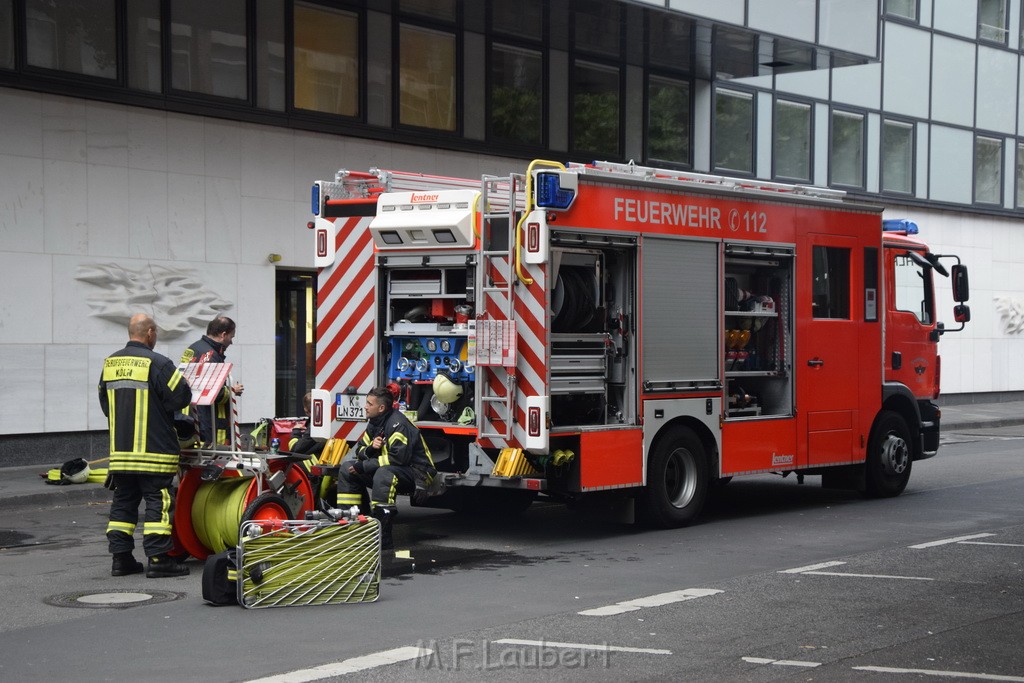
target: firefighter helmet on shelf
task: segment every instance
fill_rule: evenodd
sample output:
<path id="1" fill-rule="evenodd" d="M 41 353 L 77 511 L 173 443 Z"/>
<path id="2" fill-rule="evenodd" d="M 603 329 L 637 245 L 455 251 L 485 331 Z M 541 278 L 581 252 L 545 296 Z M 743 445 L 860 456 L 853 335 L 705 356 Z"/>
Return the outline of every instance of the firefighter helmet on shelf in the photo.
<path id="1" fill-rule="evenodd" d="M 463 388 L 461 384 L 456 381 L 450 373 L 444 370 L 439 370 L 433 381 L 433 390 L 439 401 L 450 404 L 455 402 L 463 395 Z"/>

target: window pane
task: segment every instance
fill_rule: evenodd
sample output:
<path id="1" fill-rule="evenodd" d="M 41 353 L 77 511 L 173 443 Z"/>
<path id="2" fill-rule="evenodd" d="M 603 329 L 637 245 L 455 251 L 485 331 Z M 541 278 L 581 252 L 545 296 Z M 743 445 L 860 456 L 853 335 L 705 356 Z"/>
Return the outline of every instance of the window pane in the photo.
<path id="1" fill-rule="evenodd" d="M 255 38 L 256 66 L 256 102 L 258 107 L 282 112 L 285 107 L 285 56 L 284 33 L 284 0 L 260 0 L 256 5 L 256 34 Z"/>
<path id="2" fill-rule="evenodd" d="M 161 59 L 161 35 L 160 0 L 134 0 L 127 4 L 126 26 L 127 32 L 127 66 L 129 87 L 150 92 L 160 92 L 162 88 Z"/>
<path id="3" fill-rule="evenodd" d="M 494 44 L 491 55 L 491 117 L 492 135 L 495 139 L 509 142 L 538 145 L 542 144 L 543 82 L 541 53 L 535 51 Z"/>
<path id="4" fill-rule="evenodd" d="M 885 0 L 885 12 L 890 15 L 898 16 L 913 20 L 917 20 L 917 0 Z"/>
<path id="5" fill-rule="evenodd" d="M 757 42 L 756 35 L 719 27 L 715 29 L 714 56 L 714 68 L 718 78 L 742 78 L 756 75 L 755 68 L 757 53 Z"/>
<path id="6" fill-rule="evenodd" d="M 651 76 L 649 84 L 648 103 L 647 158 L 686 164 L 690 164 L 690 86 L 688 82 L 675 81 Z"/>
<path id="7" fill-rule="evenodd" d="M 110 79 L 117 78 L 117 68 L 115 0 L 25 0 L 27 63 L 33 66 Z"/>
<path id="8" fill-rule="evenodd" d="M 1024 207 L 1024 144 L 1018 144 L 1016 156 L 1016 204 L 1018 208 Z"/>
<path id="9" fill-rule="evenodd" d="M 539 41 L 543 38 L 544 18 L 542 0 L 522 0 L 518 2 L 499 2 L 491 4 L 491 30 L 498 33 L 509 34 Z"/>
<path id="10" fill-rule="evenodd" d="M 1001 203 L 1001 195 L 1002 145 L 1000 140 L 989 138 L 977 137 L 975 144 L 975 202 L 982 203 L 997 204 Z"/>
<path id="11" fill-rule="evenodd" d="M 753 169 L 753 99 L 751 94 L 732 91 L 718 90 L 716 94 L 714 130 L 714 164 L 716 169 L 751 173 Z"/>
<path id="12" fill-rule="evenodd" d="M 9 69 L 14 67 L 14 44 L 12 0 L 0 0 L 0 68 L 7 68 Z"/>
<path id="13" fill-rule="evenodd" d="M 400 124 L 454 132 L 456 128 L 455 89 L 456 78 L 455 57 L 455 35 L 402 24 L 400 30 Z"/>
<path id="14" fill-rule="evenodd" d="M 175 0 L 171 5 L 171 61 L 172 85 L 173 89 L 239 99 L 247 99 L 247 53 L 246 4 L 244 0 L 222 0 L 212 3 L 202 0 Z"/>
<path id="15" fill-rule="evenodd" d="M 355 14 L 296 2 L 294 9 L 294 104 L 296 108 L 354 117 L 359 115 L 359 61 L 358 18 Z"/>
<path id="16" fill-rule="evenodd" d="M 840 319 L 850 319 L 850 250 L 842 248 L 819 246 L 814 246 L 813 254 L 812 310 L 813 318 Z"/>
<path id="17" fill-rule="evenodd" d="M 621 18 L 621 4 L 617 2 L 595 2 L 591 0 L 578 0 L 573 8 L 574 32 L 574 48 L 615 57 L 620 56 L 622 23 Z"/>
<path id="18" fill-rule="evenodd" d="M 913 313 L 922 324 L 930 324 L 931 318 L 928 308 L 929 297 L 926 291 L 926 285 L 929 276 L 924 269 L 905 255 L 897 255 L 894 262 L 895 292 L 895 306 L 897 310 Z"/>
<path id="19" fill-rule="evenodd" d="M 577 62 L 574 71 L 573 122 L 573 151 L 590 152 L 613 156 L 620 156 L 619 137 L 620 106 L 619 73 L 617 68 L 593 64 Z"/>
<path id="20" fill-rule="evenodd" d="M 1005 44 L 1007 39 L 1006 8 L 1006 0 L 979 0 L 978 9 L 978 38 Z"/>
<path id="21" fill-rule="evenodd" d="M 811 108 L 809 104 L 777 101 L 775 108 L 775 138 L 773 142 L 773 151 L 776 177 L 809 182 L 811 159 L 810 151 L 811 129 Z"/>
<path id="22" fill-rule="evenodd" d="M 882 189 L 886 191 L 908 193 L 913 193 L 913 171 L 914 129 L 912 124 L 903 122 L 891 121 L 885 121 L 883 125 L 882 138 Z"/>
<path id="23" fill-rule="evenodd" d="M 687 71 L 691 70 L 691 44 L 692 22 L 688 20 L 675 15 L 652 11 L 648 13 L 648 61 L 653 65 Z"/>
<path id="24" fill-rule="evenodd" d="M 832 133 L 830 161 L 832 183 L 859 187 L 863 187 L 863 159 L 864 119 L 863 115 L 835 110 L 832 114 Z"/>
<path id="25" fill-rule="evenodd" d="M 400 12 L 416 14 L 432 19 L 448 21 L 454 21 L 456 18 L 456 0 L 400 0 L 399 6 Z"/>

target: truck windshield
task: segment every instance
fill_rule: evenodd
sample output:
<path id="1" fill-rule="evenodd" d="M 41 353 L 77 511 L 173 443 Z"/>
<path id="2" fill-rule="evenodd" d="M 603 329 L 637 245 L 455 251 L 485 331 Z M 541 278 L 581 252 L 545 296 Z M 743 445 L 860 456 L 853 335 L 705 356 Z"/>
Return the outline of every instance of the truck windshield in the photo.
<path id="1" fill-rule="evenodd" d="M 932 284 L 930 268 L 926 269 L 916 263 L 904 253 L 894 255 L 895 295 L 895 306 L 897 310 L 913 313 L 922 324 L 930 325 L 933 319 L 932 312 Z"/>

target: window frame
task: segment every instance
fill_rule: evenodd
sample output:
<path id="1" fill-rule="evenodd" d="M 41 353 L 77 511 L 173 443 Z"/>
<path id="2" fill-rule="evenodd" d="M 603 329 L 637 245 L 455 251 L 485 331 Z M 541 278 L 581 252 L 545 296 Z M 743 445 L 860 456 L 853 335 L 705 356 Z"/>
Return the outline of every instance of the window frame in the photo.
<path id="1" fill-rule="evenodd" d="M 757 165 L 757 119 L 758 115 L 757 108 L 758 101 L 757 92 L 736 86 L 731 83 L 714 86 L 712 97 L 710 142 L 711 146 L 710 164 L 713 173 L 720 173 L 743 177 L 754 177 Z M 718 100 L 723 91 L 749 99 L 751 108 L 750 117 L 750 137 L 749 148 L 751 163 L 751 167 L 749 171 L 719 165 L 716 159 L 717 145 L 717 139 L 719 128 L 717 113 Z"/>
<path id="2" fill-rule="evenodd" d="M 1004 138 L 975 131 L 973 144 L 972 163 L 972 204 L 976 206 L 993 207 L 1002 207 L 1004 203 L 1004 185 L 1005 149 Z M 994 141 L 998 150 L 998 162 L 995 166 L 998 172 L 996 179 L 996 186 L 998 190 L 998 198 L 994 201 L 984 201 L 978 199 L 979 165 L 978 161 L 979 141 Z"/>
<path id="3" fill-rule="evenodd" d="M 891 0 L 884 0 L 884 4 L 883 13 L 886 19 L 894 19 L 915 24 L 918 24 L 920 20 L 920 0 L 912 0 L 914 7 L 914 16 L 910 17 L 891 10 L 889 6 Z"/>
<path id="4" fill-rule="evenodd" d="M 392 33 L 391 82 L 392 96 L 392 130 L 417 133 L 446 138 L 463 138 L 464 81 L 464 53 L 461 6 L 456 4 L 456 18 L 454 22 L 428 20 L 420 15 L 400 12 L 397 7 L 395 12 L 391 15 Z M 416 29 L 451 35 L 453 39 L 453 66 L 454 86 L 453 93 L 454 125 L 452 130 L 402 123 L 401 38 L 403 25 Z"/>
<path id="5" fill-rule="evenodd" d="M 977 24 L 976 37 L 979 43 L 1003 46 L 1007 46 L 1009 41 L 1009 4 L 1008 0 L 978 0 L 977 5 Z M 982 23 L 982 5 L 986 2 L 999 2 L 1002 6 L 1002 26 L 990 25 Z M 983 35 L 983 28 L 987 28 L 993 31 L 1000 31 L 1002 35 L 1002 39 L 998 39 Z"/>
<path id="6" fill-rule="evenodd" d="M 832 106 L 829 111 L 829 126 L 828 175 L 829 185 L 845 189 L 864 190 L 866 185 L 867 171 L 867 127 L 868 113 L 863 110 Z M 840 182 L 835 179 L 835 119 L 837 115 L 855 116 L 860 118 L 861 126 L 860 155 L 860 178 L 858 184 Z"/>
<path id="7" fill-rule="evenodd" d="M 879 194 L 907 197 L 915 196 L 917 185 L 916 181 L 917 139 L 917 126 L 914 121 L 892 116 L 882 116 L 881 121 L 879 142 L 882 148 L 879 155 Z M 885 146 L 885 132 L 887 123 L 906 125 L 910 130 L 911 139 L 910 143 L 911 147 L 909 169 L 910 189 L 905 191 L 886 188 L 885 180 L 886 176 L 885 156 L 884 152 Z"/>
<path id="8" fill-rule="evenodd" d="M 772 178 L 784 182 L 794 182 L 808 184 L 813 183 L 814 169 L 814 135 L 815 129 L 814 112 L 815 108 L 813 101 L 774 94 L 772 105 L 772 150 L 771 154 L 772 162 Z M 780 104 L 791 105 L 797 105 L 807 107 L 808 130 L 807 151 L 807 178 L 802 178 L 779 174 L 777 160 L 776 144 L 778 143 L 778 108 Z"/>

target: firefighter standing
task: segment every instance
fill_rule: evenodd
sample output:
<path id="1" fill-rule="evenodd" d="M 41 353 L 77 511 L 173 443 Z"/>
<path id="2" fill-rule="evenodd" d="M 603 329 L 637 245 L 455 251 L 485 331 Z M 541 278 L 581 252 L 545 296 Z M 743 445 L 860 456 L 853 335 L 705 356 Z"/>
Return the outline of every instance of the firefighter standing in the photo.
<path id="1" fill-rule="evenodd" d="M 118 576 L 140 573 L 145 567 L 133 557 L 134 541 L 133 535 L 137 525 L 139 504 L 144 500 L 143 548 L 149 560 L 146 575 L 151 578 L 187 575 L 189 569 L 167 555 L 173 548 L 171 525 L 173 509 L 172 480 L 178 468 L 180 451 L 177 434 L 173 425 L 173 413 L 189 405 L 192 391 L 173 362 L 166 357 L 153 351 L 157 338 L 156 323 L 146 314 L 137 314 L 128 322 L 129 341 L 126 347 L 105 359 L 98 390 L 101 407 L 108 420 L 110 440 L 109 480 L 114 489 L 106 534 L 110 551 L 113 556 L 111 575 Z"/>
<path id="2" fill-rule="evenodd" d="M 186 349 L 181 358 L 181 363 L 224 363 L 227 348 L 232 344 L 236 331 L 236 326 L 233 320 L 224 316 L 218 316 L 209 323 L 205 335 Z M 228 413 L 231 394 L 241 395 L 244 387 L 241 383 L 225 384 L 215 402 L 216 419 L 214 427 L 209 407 L 197 408 L 202 442 L 207 445 L 228 443 Z"/>
<path id="3" fill-rule="evenodd" d="M 339 469 L 337 502 L 340 507 L 358 505 L 366 488 L 370 487 L 371 514 L 381 522 L 382 550 L 393 549 L 392 523 L 397 511 L 395 503 L 397 493 L 413 493 L 418 485 L 427 486 L 436 473 L 430 452 L 417 427 L 401 412 L 393 408 L 394 396 L 387 388 L 378 387 L 371 390 L 366 397 L 365 410 L 368 421 L 367 428 L 354 450 L 355 459 L 345 460 Z"/>

